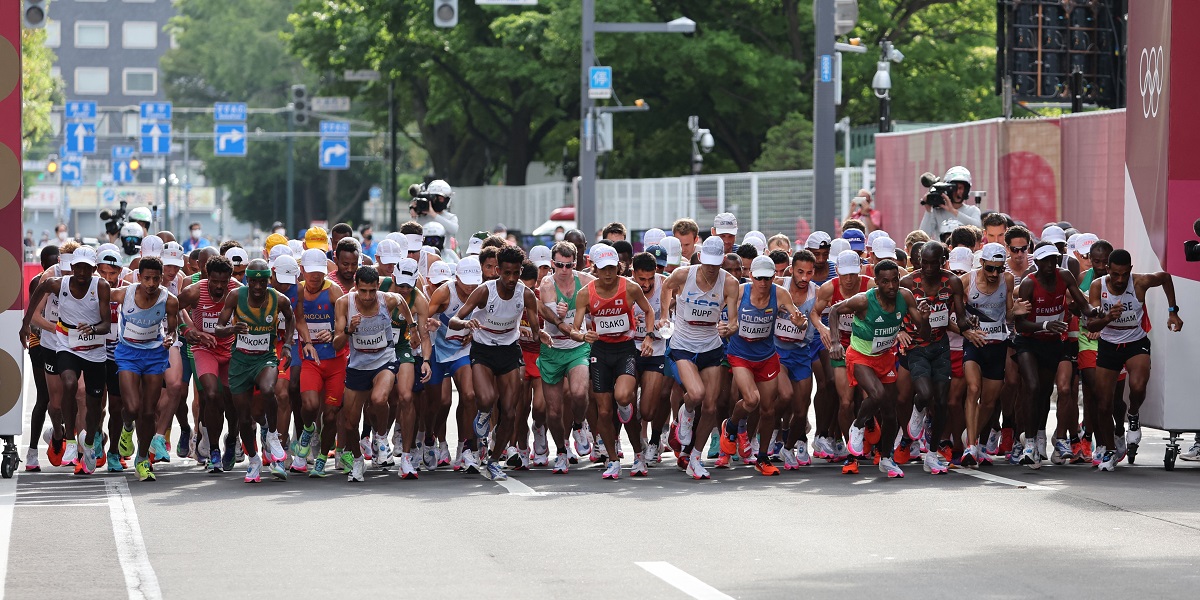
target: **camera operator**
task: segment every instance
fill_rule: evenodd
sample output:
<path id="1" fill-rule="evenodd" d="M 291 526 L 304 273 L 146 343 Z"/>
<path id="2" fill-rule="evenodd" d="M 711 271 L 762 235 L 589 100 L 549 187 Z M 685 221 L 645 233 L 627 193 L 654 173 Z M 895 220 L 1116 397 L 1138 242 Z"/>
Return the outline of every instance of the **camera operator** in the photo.
<path id="1" fill-rule="evenodd" d="M 931 183 L 926 183 L 926 178 L 922 177 L 923 184 L 930 186 L 931 191 L 922 202 L 925 212 L 919 228 L 935 239 L 941 239 L 942 234 L 951 233 L 955 227 L 966 225 L 982 227 L 981 214 L 978 206 L 965 204 L 972 185 L 971 173 L 964 167 L 956 166 L 949 169 L 939 183 L 935 177 Z M 939 184 L 952 184 L 951 188 L 947 189 Z M 934 193 L 939 187 L 943 187 L 940 194 Z"/>
<path id="2" fill-rule="evenodd" d="M 869 234 L 877 230 L 883 229 L 883 217 L 880 211 L 876 210 L 873 205 L 873 199 L 869 190 L 864 189 L 860 189 L 856 197 L 851 200 L 850 207 L 851 211 L 847 218 L 861 221 L 866 228 L 866 233 Z"/>
<path id="3" fill-rule="evenodd" d="M 436 222 L 442 225 L 446 237 L 454 237 L 458 231 L 459 225 L 457 215 L 448 211 L 448 206 L 453 195 L 453 191 L 447 182 L 439 179 L 431 182 L 423 188 L 417 184 L 410 186 L 409 192 L 413 199 L 410 203 L 410 216 L 423 227 L 432 222 Z"/>

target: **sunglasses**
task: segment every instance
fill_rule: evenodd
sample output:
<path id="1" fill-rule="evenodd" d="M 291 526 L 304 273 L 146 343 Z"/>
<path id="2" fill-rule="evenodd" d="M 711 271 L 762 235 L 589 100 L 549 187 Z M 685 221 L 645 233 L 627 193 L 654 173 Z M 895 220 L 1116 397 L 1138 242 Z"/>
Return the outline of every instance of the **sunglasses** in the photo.
<path id="1" fill-rule="evenodd" d="M 1000 273 L 1005 270 L 1005 266 L 990 266 L 986 265 L 982 267 L 985 272 L 992 273 Z"/>
<path id="2" fill-rule="evenodd" d="M 763 282 L 773 280 L 774 276 L 766 276 L 764 277 L 753 277 L 754 280 L 757 281 Z"/>
<path id="3" fill-rule="evenodd" d="M 1028 251 L 1030 245 L 1020 246 L 1021 247 L 1013 246 L 1009 246 L 1010 252 L 1015 253 L 1024 253 Z"/>
<path id="4" fill-rule="evenodd" d="M 566 263 L 555 261 L 551 262 L 555 268 L 564 269 L 574 268 L 574 263 Z"/>

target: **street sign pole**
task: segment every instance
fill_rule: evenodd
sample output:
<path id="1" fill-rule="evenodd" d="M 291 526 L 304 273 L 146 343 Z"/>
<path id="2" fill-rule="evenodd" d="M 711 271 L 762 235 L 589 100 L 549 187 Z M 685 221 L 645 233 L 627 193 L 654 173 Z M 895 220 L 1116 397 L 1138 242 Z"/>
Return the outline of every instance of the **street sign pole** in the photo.
<path id="1" fill-rule="evenodd" d="M 579 173 L 580 177 L 579 194 L 576 209 L 577 228 L 590 240 L 597 230 L 596 223 L 596 153 L 592 137 L 594 130 L 590 125 L 593 101 L 589 96 L 588 90 L 590 86 L 589 71 L 595 62 L 594 47 L 594 12 L 595 0 L 582 0 L 582 48 L 580 82 L 580 98 L 581 102 L 580 127 Z"/>
<path id="2" fill-rule="evenodd" d="M 294 210 L 294 140 L 290 135 L 287 139 L 286 158 L 286 221 L 288 230 L 287 232 L 288 236 L 294 235 L 296 231 L 295 227 Z M 293 120 L 289 114 L 287 123 L 289 133 L 294 130 Z"/>
<path id="3" fill-rule="evenodd" d="M 398 162 L 397 149 L 397 116 L 395 96 L 395 79 L 389 75 L 388 96 L 388 116 L 390 159 L 390 168 L 388 180 L 389 184 L 390 214 L 390 231 L 399 231 L 398 216 L 398 199 L 397 166 Z"/>
<path id="4" fill-rule="evenodd" d="M 834 213 L 835 155 L 835 124 L 834 83 L 832 75 L 832 56 L 834 52 L 835 8 L 836 0 L 814 0 L 815 34 L 814 118 L 813 164 L 814 172 L 814 223 L 810 224 L 814 231 L 831 231 L 836 218 Z M 825 68 L 830 70 L 829 77 L 825 76 Z"/>

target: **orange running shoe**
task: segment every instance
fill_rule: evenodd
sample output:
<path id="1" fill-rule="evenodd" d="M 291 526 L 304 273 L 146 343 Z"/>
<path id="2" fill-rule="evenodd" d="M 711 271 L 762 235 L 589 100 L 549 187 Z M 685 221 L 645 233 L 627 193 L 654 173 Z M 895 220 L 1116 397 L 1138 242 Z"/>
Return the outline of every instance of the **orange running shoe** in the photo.
<path id="1" fill-rule="evenodd" d="M 910 446 L 902 440 L 901 445 L 894 450 L 893 458 L 897 465 L 904 465 L 911 461 L 912 455 L 911 457 Z"/>
<path id="2" fill-rule="evenodd" d="M 781 473 L 775 466 L 768 461 L 758 461 L 754 466 L 759 473 L 765 476 L 777 476 Z"/>
<path id="3" fill-rule="evenodd" d="M 50 440 L 47 446 L 47 458 L 51 465 L 57 467 L 62 466 L 62 460 L 65 448 L 65 440 L 58 440 L 56 445 L 55 440 Z"/>
<path id="4" fill-rule="evenodd" d="M 867 424 L 864 435 L 864 441 L 869 444 L 876 445 L 880 442 L 881 436 L 881 428 L 876 419 L 872 419 L 872 421 Z"/>
<path id="5" fill-rule="evenodd" d="M 851 474 L 859 474 L 859 469 L 858 460 L 854 457 L 850 457 L 843 463 L 842 470 L 842 474 L 846 475 Z"/>
<path id="6" fill-rule="evenodd" d="M 719 441 L 719 449 L 721 453 L 728 456 L 737 452 L 737 448 L 734 441 L 730 440 L 727 434 L 727 428 L 729 424 L 729 420 L 727 419 L 721 422 Z"/>
<path id="7" fill-rule="evenodd" d="M 716 460 L 714 464 L 714 468 L 726 469 L 731 467 L 730 466 L 731 455 L 721 452 Z"/>
<path id="8" fill-rule="evenodd" d="M 753 462 L 747 459 L 751 459 L 753 454 L 750 444 L 749 434 L 741 431 L 737 436 L 737 440 L 738 452 L 744 462 Z"/>
<path id="9" fill-rule="evenodd" d="M 881 457 L 879 452 L 877 448 L 872 448 L 873 463 L 875 466 L 879 465 Z"/>
<path id="10" fill-rule="evenodd" d="M 944 458 L 946 463 L 953 464 L 953 448 L 952 444 L 944 443 L 939 445 L 938 453 Z"/>

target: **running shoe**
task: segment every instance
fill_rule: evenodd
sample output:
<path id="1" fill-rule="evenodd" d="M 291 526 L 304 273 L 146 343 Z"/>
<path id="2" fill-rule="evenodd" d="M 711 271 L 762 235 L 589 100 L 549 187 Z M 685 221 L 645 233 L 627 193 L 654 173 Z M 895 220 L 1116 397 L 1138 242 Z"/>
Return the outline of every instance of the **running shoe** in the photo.
<path id="1" fill-rule="evenodd" d="M 483 474 L 488 479 L 494 481 L 506 481 L 508 478 L 500 464 L 494 461 L 489 461 Z"/>
<path id="2" fill-rule="evenodd" d="M 779 469 L 774 466 L 770 461 L 769 458 L 759 458 L 754 465 L 755 470 L 758 471 L 761 475 L 768 476 L 778 476 L 780 473 Z"/>
<path id="3" fill-rule="evenodd" d="M 701 460 L 697 457 L 693 457 L 687 461 L 686 474 L 696 480 L 710 479 L 710 475 L 703 465 Z"/>
<path id="4" fill-rule="evenodd" d="M 529 450 L 519 450 L 519 455 L 521 459 L 521 464 L 515 470 L 522 471 L 528 471 L 530 466 L 530 454 Z"/>
<path id="5" fill-rule="evenodd" d="M 86 436 L 82 432 L 79 436 L 79 446 L 83 448 L 81 465 L 84 466 L 82 470 L 84 474 L 93 474 L 96 468 L 97 456 L 94 444 L 89 445 L 83 442 Z M 96 439 L 100 436 L 94 436 Z"/>
<path id="6" fill-rule="evenodd" d="M 283 467 L 285 460 L 271 462 L 268 467 L 273 477 L 277 480 L 286 481 L 288 477 L 287 470 Z"/>
<path id="7" fill-rule="evenodd" d="M 865 433 L 864 429 L 852 423 L 849 429 L 848 452 L 855 456 L 862 456 L 864 452 L 864 447 L 865 441 L 864 437 Z"/>
<path id="8" fill-rule="evenodd" d="M 118 450 L 121 456 L 126 457 L 132 456 L 135 450 L 134 447 L 133 430 L 127 430 L 122 426 L 118 444 Z"/>
<path id="9" fill-rule="evenodd" d="M 719 438 L 719 451 L 726 455 L 731 455 L 737 452 L 737 448 L 736 435 L 731 437 L 729 433 L 729 420 L 727 419 L 722 421 L 720 426 L 721 434 Z"/>
<path id="10" fill-rule="evenodd" d="M 375 446 L 372 458 L 372 465 L 379 467 L 386 466 L 392 460 L 393 450 L 385 436 L 381 435 L 373 435 L 373 445 Z"/>
<path id="11" fill-rule="evenodd" d="M 714 429 L 710 436 L 707 446 L 699 446 L 702 448 L 707 447 L 707 453 L 706 457 L 709 459 L 713 459 L 718 457 L 720 453 L 719 442 L 719 432 L 717 428 Z"/>
<path id="12" fill-rule="evenodd" d="M 511 468 L 517 468 L 521 466 L 522 462 L 521 456 L 519 450 L 514 446 L 510 445 L 506 452 L 506 464 Z"/>
<path id="13" fill-rule="evenodd" d="M 185 426 L 181 426 L 180 437 L 176 451 L 179 458 L 187 458 L 192 455 L 192 431 L 190 427 Z"/>
<path id="14" fill-rule="evenodd" d="M 308 472 L 308 468 L 307 461 L 299 456 L 297 455 L 292 457 L 290 468 L 290 470 L 294 473 L 304 474 Z"/>
<path id="15" fill-rule="evenodd" d="M 888 478 L 904 478 L 904 473 L 898 465 L 889 457 L 880 459 L 878 466 L 881 473 L 885 473 Z"/>
<path id="16" fill-rule="evenodd" d="M 338 467 L 342 470 L 343 474 L 348 474 L 352 472 L 354 467 L 355 458 L 350 450 L 345 450 L 337 455 Z"/>
<path id="17" fill-rule="evenodd" d="M 311 445 L 315 436 L 315 426 L 311 425 L 309 426 L 304 426 L 300 434 L 299 439 L 293 449 L 293 453 L 299 457 L 306 459 L 310 454 L 312 450 Z"/>
<path id="18" fill-rule="evenodd" d="M 590 457 L 590 461 L 594 463 L 602 461 L 609 455 L 602 439 L 597 436 L 592 444 L 592 451 Z"/>
<path id="19" fill-rule="evenodd" d="M 364 482 L 365 461 L 363 456 L 358 457 L 353 459 L 351 470 L 347 477 L 347 482 Z"/>
<path id="20" fill-rule="evenodd" d="M 1023 450 L 1020 455 L 1019 464 L 1031 467 L 1035 469 L 1039 467 L 1040 458 L 1037 451 L 1034 440 L 1026 440 Z"/>
<path id="21" fill-rule="evenodd" d="M 1080 441 L 1081 449 L 1080 455 L 1085 460 L 1090 460 L 1093 454 L 1093 449 L 1092 440 L 1086 437 L 1081 437 Z"/>
<path id="22" fill-rule="evenodd" d="M 912 460 L 912 454 L 910 448 L 911 441 L 904 439 L 903 438 L 894 450 L 893 455 L 894 462 L 901 465 L 906 464 Z"/>
<path id="23" fill-rule="evenodd" d="M 1128 421 L 1129 423 L 1125 438 L 1128 445 L 1139 445 L 1142 437 L 1140 429 L 1140 416 L 1137 414 L 1128 414 Z"/>
<path id="24" fill-rule="evenodd" d="M 492 412 L 490 411 L 486 412 L 478 411 L 473 421 L 473 430 L 477 438 L 482 438 L 487 437 L 491 430 Z"/>
<path id="25" fill-rule="evenodd" d="M 1069 464 L 1074 464 L 1082 461 L 1084 455 L 1082 442 L 1077 438 L 1073 438 L 1070 442 L 1071 459 Z"/>
<path id="26" fill-rule="evenodd" d="M 469 474 L 477 474 L 480 472 L 479 463 L 474 452 L 469 449 L 464 449 L 461 456 L 463 463 L 462 470 Z"/>
<path id="27" fill-rule="evenodd" d="M 566 474 L 569 470 L 569 462 L 565 453 L 560 453 L 556 456 L 551 474 Z"/>
<path id="28" fill-rule="evenodd" d="M 1055 438 L 1053 441 L 1053 450 L 1050 459 L 1052 464 L 1057 465 L 1070 464 L 1074 458 L 1071 446 L 1067 441 Z"/>
<path id="29" fill-rule="evenodd" d="M 991 429 L 988 436 L 985 448 L 985 452 L 990 455 L 996 455 L 997 453 L 1000 441 L 1000 432 L 993 429 Z"/>
<path id="30" fill-rule="evenodd" d="M 964 467 L 969 467 L 976 466 L 978 462 L 975 457 L 977 453 L 977 446 L 967 446 L 964 450 L 959 459 L 959 464 Z"/>
<path id="31" fill-rule="evenodd" d="M 1179 458 L 1186 461 L 1200 461 L 1200 439 L 1196 439 L 1190 449 L 1180 455 Z M 33 451 L 34 460 L 31 464 L 36 465 L 36 451 Z"/>
<path id="32" fill-rule="evenodd" d="M 984 448 L 980 446 L 976 446 L 976 452 L 975 459 L 980 467 L 989 467 L 993 466 L 993 461 L 992 456 L 988 454 Z"/>
<path id="33" fill-rule="evenodd" d="M 313 468 L 308 475 L 311 478 L 324 478 L 328 476 L 326 469 L 328 459 L 324 456 L 317 456 Z"/>
<path id="34" fill-rule="evenodd" d="M 399 469 L 397 474 L 402 479 L 418 479 L 418 472 L 414 467 L 412 463 L 412 457 L 411 453 L 400 453 Z"/>
<path id="35" fill-rule="evenodd" d="M 64 439 L 64 450 L 62 454 L 62 465 L 73 465 L 79 462 L 80 453 L 79 448 L 80 445 L 77 439 Z"/>
<path id="36" fill-rule="evenodd" d="M 170 452 L 166 445 L 166 441 L 164 436 L 160 434 L 156 434 L 151 438 L 150 451 L 152 462 L 170 462 Z"/>
<path id="37" fill-rule="evenodd" d="M 282 445 L 279 432 L 268 432 L 266 436 L 266 444 L 263 449 L 269 453 L 269 462 L 273 463 L 278 462 L 284 462 L 288 456 Z"/>
<path id="38" fill-rule="evenodd" d="M 223 470 L 227 472 L 231 471 L 236 464 L 241 461 L 237 459 L 237 453 L 241 452 L 241 445 L 236 443 L 232 445 L 227 444 L 222 455 L 221 460 Z"/>
<path id="39" fill-rule="evenodd" d="M 221 474 L 224 470 L 223 462 L 219 454 L 210 452 L 210 455 L 207 468 L 207 472 L 210 474 Z"/>
<path id="40" fill-rule="evenodd" d="M 580 457 L 590 455 L 592 451 L 591 443 L 589 437 L 588 425 L 585 421 L 581 427 L 572 430 L 572 437 L 574 444 L 574 450 Z"/>
<path id="41" fill-rule="evenodd" d="M 620 424 L 627 424 L 633 419 L 634 407 L 633 402 L 624 406 L 617 404 L 616 411 Z"/>
<path id="42" fill-rule="evenodd" d="M 1094 468 L 1099 465 L 1101 461 L 1103 454 L 1107 452 L 1107 448 L 1101 445 L 1097 445 L 1093 450 L 1091 456 L 1091 461 Z"/>
<path id="43" fill-rule="evenodd" d="M 106 457 L 106 468 L 107 472 L 122 472 L 124 469 L 121 456 L 117 453 L 109 452 Z"/>
<path id="44" fill-rule="evenodd" d="M 935 475 L 940 474 L 944 474 L 948 471 L 942 462 L 939 453 L 927 452 L 923 458 L 923 470 L 927 473 Z M 883 468 L 883 461 L 887 459 L 881 459 L 880 463 L 881 471 L 886 472 Z M 894 465 L 896 463 L 892 461 Z"/>
<path id="45" fill-rule="evenodd" d="M 436 465 L 439 467 L 451 465 L 450 455 L 447 443 L 443 441 L 438 444 L 436 458 Z"/>
<path id="46" fill-rule="evenodd" d="M 823 436 L 817 435 L 814 439 L 812 446 L 812 457 L 818 459 L 827 459 L 832 452 L 832 446 L 828 440 Z"/>
<path id="47" fill-rule="evenodd" d="M 630 477 L 644 477 L 648 475 L 647 463 L 641 452 L 635 455 L 633 464 L 630 471 Z"/>
<path id="48" fill-rule="evenodd" d="M 242 463 L 245 459 L 245 449 L 242 443 L 239 435 L 234 440 L 233 444 L 236 464 Z M 230 465 L 231 469 L 232 465 Z"/>
<path id="49" fill-rule="evenodd" d="M 39 457 L 38 450 L 34 448 L 28 448 L 27 451 L 25 472 L 40 472 Z"/>
<path id="50" fill-rule="evenodd" d="M 918 439 L 923 436 L 925 429 L 925 410 L 918 410 L 915 405 L 906 426 L 906 433 L 909 438 L 914 439 Z"/>
<path id="51" fill-rule="evenodd" d="M 371 438 L 369 437 L 364 437 L 359 440 L 360 450 L 360 454 L 364 459 L 373 460 L 374 453 Z"/>
<path id="52" fill-rule="evenodd" d="M 721 469 L 726 469 L 731 468 L 731 461 L 732 455 L 721 452 L 716 459 L 714 464 L 714 468 Z"/>
<path id="53" fill-rule="evenodd" d="M 790 448 L 782 447 L 778 454 L 779 458 L 783 465 L 783 470 L 797 470 L 801 468 L 794 452 Z"/>
<path id="54" fill-rule="evenodd" d="M 844 460 L 850 456 L 849 450 L 843 440 L 838 439 L 833 447 L 833 452 L 834 460 L 839 462 Z"/>
<path id="55" fill-rule="evenodd" d="M 876 419 L 872 418 L 866 425 L 864 429 L 864 439 L 867 444 L 874 445 L 878 445 L 882 437 L 881 428 Z"/>
<path id="56" fill-rule="evenodd" d="M 436 447 L 429 445 L 425 445 L 422 454 L 422 465 L 425 470 L 430 471 L 435 470 L 439 465 L 438 454 L 438 450 Z M 417 467 L 417 465 L 412 466 Z"/>
<path id="57" fill-rule="evenodd" d="M 949 464 L 953 462 L 953 446 L 951 442 L 947 441 L 944 441 L 939 443 L 938 453 L 940 456 L 941 463 Z"/>
<path id="58" fill-rule="evenodd" d="M 1097 466 L 1099 471 L 1114 471 L 1116 467 L 1120 462 L 1115 452 L 1111 451 L 1107 451 L 1102 456 L 1098 465 Z"/>
<path id="59" fill-rule="evenodd" d="M 151 469 L 149 459 L 139 457 L 135 462 L 135 469 L 137 477 L 139 481 L 154 481 L 157 479 Z"/>
<path id="60" fill-rule="evenodd" d="M 694 424 L 695 418 L 695 413 L 689 410 L 685 404 L 681 404 L 678 414 L 678 426 L 676 430 L 680 444 L 685 447 L 692 442 Z"/>
<path id="61" fill-rule="evenodd" d="M 47 457 L 51 465 L 57 467 L 62 465 L 66 447 L 65 440 L 58 440 L 56 444 L 52 439 L 47 439 Z"/>
<path id="62" fill-rule="evenodd" d="M 853 457 L 849 457 L 844 460 L 841 473 L 845 475 L 852 474 L 859 474 L 859 466 L 857 458 Z"/>
<path id="63" fill-rule="evenodd" d="M 648 443 L 644 445 L 643 455 L 646 465 L 652 464 L 656 464 L 661 461 L 661 458 L 658 444 Z"/>
<path id="64" fill-rule="evenodd" d="M 533 429 L 533 448 L 535 456 L 545 455 L 548 456 L 549 450 L 547 440 L 546 429 L 545 425 L 541 425 Z"/>
<path id="65" fill-rule="evenodd" d="M 752 448 L 752 444 L 747 432 L 739 432 L 737 435 L 737 444 L 738 454 L 744 461 L 757 454 L 757 448 Z M 757 437 L 753 445 L 757 446 Z"/>
<path id="66" fill-rule="evenodd" d="M 536 467 L 544 467 L 549 465 L 549 457 L 548 453 L 542 454 L 538 454 L 534 453 L 532 457 L 531 464 Z"/>
<path id="67" fill-rule="evenodd" d="M 1039 430 L 1036 435 L 1035 440 L 1036 441 L 1035 446 L 1039 456 L 1039 460 L 1048 460 L 1047 450 L 1048 442 L 1045 430 Z"/>
<path id="68" fill-rule="evenodd" d="M 795 457 L 800 466 L 807 466 L 811 464 L 812 458 L 810 455 L 807 442 L 803 439 L 801 439 L 796 446 Z"/>
<path id="69" fill-rule="evenodd" d="M 615 480 L 619 479 L 620 473 L 620 462 L 614 460 L 606 462 L 606 468 L 602 475 L 602 479 L 608 479 Z"/>
<path id="70" fill-rule="evenodd" d="M 682 445 L 678 437 L 677 425 L 671 423 L 667 439 L 667 445 L 677 457 L 682 453 Z"/>
<path id="71" fill-rule="evenodd" d="M 1124 436 L 1119 434 L 1114 436 L 1115 446 L 1113 450 L 1114 453 L 1117 458 L 1118 463 L 1126 458 L 1128 451 L 1128 445 Z"/>
<path id="72" fill-rule="evenodd" d="M 262 460 L 260 455 L 256 455 L 249 458 L 247 471 L 244 480 L 247 483 L 257 483 L 261 481 L 261 476 Z"/>
<path id="73" fill-rule="evenodd" d="M 997 451 L 991 454 L 995 455 L 1002 454 L 1010 454 L 1015 445 L 1014 430 L 1006 427 L 1001 429 L 999 441 L 997 447 Z"/>

